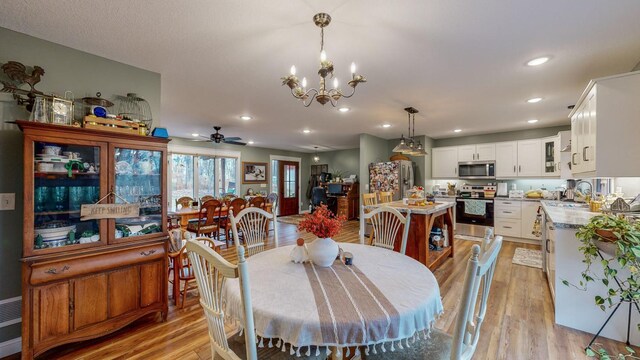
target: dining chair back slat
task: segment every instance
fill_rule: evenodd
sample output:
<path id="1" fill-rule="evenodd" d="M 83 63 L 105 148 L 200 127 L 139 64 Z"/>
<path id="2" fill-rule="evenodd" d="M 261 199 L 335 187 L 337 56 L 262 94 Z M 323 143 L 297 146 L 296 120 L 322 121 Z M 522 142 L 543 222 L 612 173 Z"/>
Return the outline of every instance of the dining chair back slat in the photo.
<path id="1" fill-rule="evenodd" d="M 468 261 L 464 283 L 462 298 L 458 310 L 452 345 L 451 359 L 462 360 L 467 360 L 472 358 L 478 343 L 481 326 L 486 314 L 489 293 L 498 257 L 503 241 L 502 236 L 498 236 L 491 240 L 492 231 L 486 231 L 483 245 L 487 245 L 484 250 L 478 245 L 473 245 L 471 257 Z"/>
<path id="2" fill-rule="evenodd" d="M 243 248 L 238 248 L 238 265 L 234 265 L 225 260 L 222 256 L 203 244 L 193 241 L 188 241 L 186 246 L 189 258 L 191 262 L 200 293 L 200 303 L 204 311 L 208 327 L 212 358 L 219 354 L 223 359 L 234 360 L 246 359 L 251 360 L 257 360 L 257 350 L 256 346 L 253 315 L 249 285 L 247 266 Z M 225 330 L 225 314 L 223 308 L 222 294 L 225 281 L 230 278 L 239 278 L 240 292 L 244 309 L 244 321 L 243 325 L 244 330 L 246 356 L 237 355 L 230 347 Z"/>
<path id="3" fill-rule="evenodd" d="M 398 233 L 402 228 L 402 234 L 401 238 L 400 251 L 402 254 L 406 254 L 406 246 L 410 224 L 411 213 L 409 209 L 406 217 L 400 213 L 397 209 L 387 206 L 382 206 L 372 210 L 367 213 L 363 212 L 363 216 L 361 220 L 361 227 L 368 220 L 372 223 L 373 241 L 371 245 L 381 247 L 392 250 L 394 249 Z M 360 232 L 360 241 L 364 244 L 364 232 Z"/>
<path id="4" fill-rule="evenodd" d="M 275 215 L 257 207 L 248 207 L 239 212 L 236 216 L 230 213 L 230 217 L 234 239 L 237 248 L 244 246 L 246 248 L 246 256 L 249 257 L 265 250 L 266 244 L 268 240 L 268 225 L 269 221 L 275 221 Z M 278 232 L 277 225 L 274 229 L 274 241 L 275 247 L 278 247 Z M 242 239 L 245 241 L 243 246 L 240 242 L 240 238 L 239 233 L 242 233 Z"/>

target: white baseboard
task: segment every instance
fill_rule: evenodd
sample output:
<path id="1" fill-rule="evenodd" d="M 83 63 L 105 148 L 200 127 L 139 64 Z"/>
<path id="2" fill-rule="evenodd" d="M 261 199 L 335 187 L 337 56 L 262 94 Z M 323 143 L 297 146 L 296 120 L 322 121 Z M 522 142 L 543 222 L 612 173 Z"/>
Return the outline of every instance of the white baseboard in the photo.
<path id="1" fill-rule="evenodd" d="M 21 338 L 16 338 L 0 343 L 0 358 L 1 358 L 14 354 L 19 353 L 21 350 Z"/>

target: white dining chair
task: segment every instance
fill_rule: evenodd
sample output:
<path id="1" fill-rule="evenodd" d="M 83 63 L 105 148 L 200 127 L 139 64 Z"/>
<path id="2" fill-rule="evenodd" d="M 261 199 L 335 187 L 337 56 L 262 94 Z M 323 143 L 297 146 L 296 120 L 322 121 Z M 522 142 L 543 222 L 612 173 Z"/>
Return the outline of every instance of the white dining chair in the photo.
<path id="1" fill-rule="evenodd" d="M 486 314 L 488 296 L 494 273 L 498 256 L 503 242 L 501 235 L 492 240 L 486 238 L 488 247 L 483 251 L 479 245 L 473 245 L 471 251 L 466 270 L 461 301 L 459 306 L 453 336 L 433 328 L 428 339 L 416 341 L 411 347 L 393 352 L 380 353 L 367 356 L 367 360 L 458 360 L 468 360 L 472 358 L 478 343 L 481 327 Z M 481 295 L 478 303 L 478 295 Z"/>
<path id="2" fill-rule="evenodd" d="M 191 262 L 200 293 L 200 303 L 203 308 L 208 327 L 212 358 L 215 359 L 217 355 L 227 360 L 238 360 L 245 359 L 258 360 L 255 338 L 255 332 L 247 329 L 254 329 L 254 324 L 249 285 L 247 266 L 243 248 L 238 248 L 238 265 L 231 264 L 220 255 L 207 246 L 196 241 L 188 240 L 186 247 L 187 252 Z M 238 340 L 239 336 L 233 335 L 228 339 L 226 335 L 224 323 L 224 314 L 222 298 L 222 289 L 227 278 L 239 278 L 240 290 L 245 314 L 243 328 L 248 330 L 244 332 L 244 349 Z"/>
<path id="3" fill-rule="evenodd" d="M 208 246 L 198 241 L 190 240 L 185 247 L 193 269 L 200 295 L 200 303 L 203 309 L 207 323 L 211 349 L 212 359 L 221 358 L 225 360 L 285 360 L 293 358 L 289 352 L 283 352 L 280 348 L 274 347 L 257 348 L 255 331 L 246 331 L 250 329 L 255 329 L 251 300 L 250 285 L 244 247 L 238 247 L 238 264 L 234 265 L 230 263 Z M 241 299 L 245 316 L 242 324 L 244 336 L 238 334 L 238 330 L 228 337 L 225 331 L 225 317 L 222 291 L 225 281 L 231 278 L 237 278 L 239 282 Z M 318 360 L 323 359 L 323 355 L 302 355 L 299 357 L 309 360 Z M 315 347 L 309 347 L 310 354 L 316 354 Z"/>
<path id="4" fill-rule="evenodd" d="M 403 227 L 400 249 L 400 253 L 405 254 L 407 240 L 410 224 L 411 211 L 409 210 L 406 217 L 401 214 L 397 209 L 386 206 L 382 206 L 365 213 L 363 208 L 363 215 L 361 219 L 361 229 L 368 219 L 371 224 L 374 235 L 370 245 L 381 247 L 392 250 L 394 249 L 395 243 L 399 230 Z M 364 245 L 364 231 L 360 231 L 360 242 Z"/>
<path id="5" fill-rule="evenodd" d="M 274 239 L 275 247 L 278 247 L 278 233 L 276 224 L 276 218 L 275 213 L 270 213 L 257 207 L 247 207 L 235 216 L 231 214 L 230 217 L 234 239 L 237 248 L 244 246 L 246 248 L 246 256 L 249 257 L 265 250 L 268 239 L 268 225 L 270 221 L 274 223 Z M 242 233 L 242 238 L 244 241 L 244 245 L 240 242 L 239 233 Z"/>

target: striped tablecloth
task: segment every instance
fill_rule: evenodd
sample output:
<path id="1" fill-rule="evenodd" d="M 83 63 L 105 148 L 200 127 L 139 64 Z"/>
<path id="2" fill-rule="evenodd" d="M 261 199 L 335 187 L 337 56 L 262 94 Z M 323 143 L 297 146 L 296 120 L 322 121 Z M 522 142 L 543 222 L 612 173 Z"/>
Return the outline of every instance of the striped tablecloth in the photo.
<path id="1" fill-rule="evenodd" d="M 340 243 L 340 247 L 354 255 L 353 266 L 346 266 L 337 261 L 332 267 L 323 268 L 308 264 L 293 264 L 288 257 L 293 246 L 281 247 L 258 254 L 248 259 L 249 277 L 255 324 L 260 346 L 278 346 L 294 355 L 309 353 L 309 346 L 324 347 L 366 346 L 366 352 L 396 351 L 410 345 L 419 336 L 426 337 L 432 325 L 443 310 L 438 284 L 432 273 L 423 265 L 411 258 L 389 250 L 365 245 Z M 224 295 L 227 316 L 235 320 L 243 320 L 243 313 L 237 280 L 233 279 L 225 283 Z"/>

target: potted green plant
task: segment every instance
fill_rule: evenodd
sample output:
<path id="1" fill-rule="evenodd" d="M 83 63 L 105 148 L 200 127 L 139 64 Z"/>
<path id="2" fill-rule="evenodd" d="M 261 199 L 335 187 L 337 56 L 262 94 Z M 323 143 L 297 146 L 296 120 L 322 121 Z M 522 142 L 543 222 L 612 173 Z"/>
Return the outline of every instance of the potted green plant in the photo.
<path id="1" fill-rule="evenodd" d="M 596 295 L 594 299 L 595 305 L 604 311 L 608 308 L 614 307 L 623 302 L 640 304 L 640 222 L 632 222 L 623 216 L 608 214 L 596 215 L 576 232 L 576 237 L 581 243 L 579 250 L 584 256 L 585 269 L 581 273 L 581 280 L 578 285 L 572 284 L 563 279 L 562 283 L 567 286 L 573 286 L 581 290 L 586 290 L 588 282 L 601 282 L 607 289 L 606 293 Z M 627 354 L 619 354 L 611 357 L 606 350 L 597 344 L 593 344 L 597 346 L 586 348 L 587 355 L 601 359 L 622 359 L 629 358 L 640 359 L 631 348 L 627 347 Z M 591 265 L 598 261 L 602 266 L 602 274 L 595 274 Z M 640 331 L 640 323 L 636 326 Z M 606 259 L 602 254 L 609 255 Z M 626 270 L 619 273 L 622 268 Z"/>

